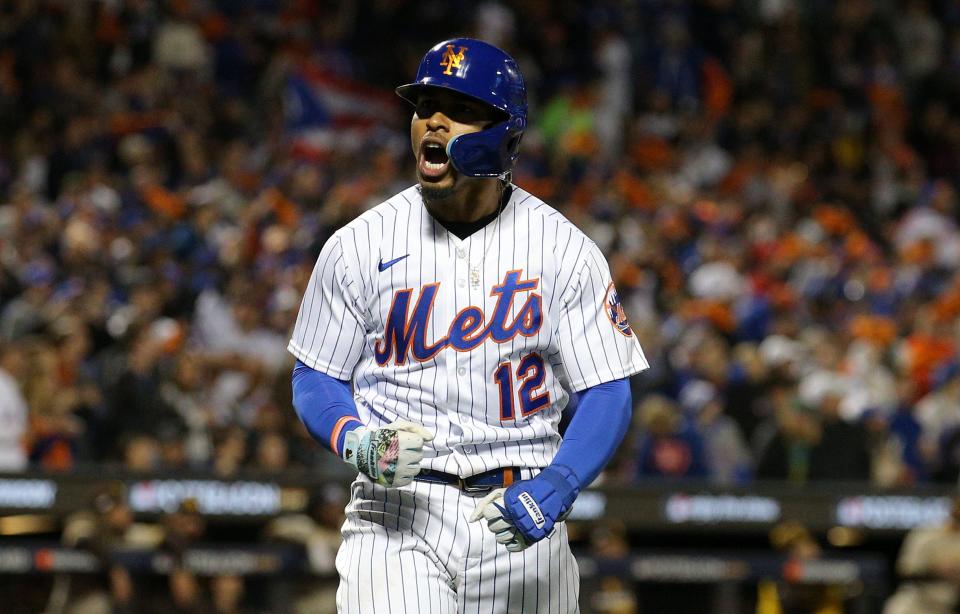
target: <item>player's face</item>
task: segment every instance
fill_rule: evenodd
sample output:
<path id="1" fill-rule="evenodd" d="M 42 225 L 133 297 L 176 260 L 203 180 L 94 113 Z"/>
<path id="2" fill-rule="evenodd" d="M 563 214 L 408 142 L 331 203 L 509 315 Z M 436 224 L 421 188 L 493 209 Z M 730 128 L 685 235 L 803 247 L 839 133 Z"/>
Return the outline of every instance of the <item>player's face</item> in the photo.
<path id="1" fill-rule="evenodd" d="M 448 158 L 446 147 L 450 140 L 459 135 L 480 131 L 498 119 L 496 110 L 478 101 L 458 93 L 438 88 L 426 90 L 419 98 L 411 124 L 411 138 L 413 151 L 417 161 L 417 176 L 421 186 L 436 193 L 452 190 L 459 176 Z"/>

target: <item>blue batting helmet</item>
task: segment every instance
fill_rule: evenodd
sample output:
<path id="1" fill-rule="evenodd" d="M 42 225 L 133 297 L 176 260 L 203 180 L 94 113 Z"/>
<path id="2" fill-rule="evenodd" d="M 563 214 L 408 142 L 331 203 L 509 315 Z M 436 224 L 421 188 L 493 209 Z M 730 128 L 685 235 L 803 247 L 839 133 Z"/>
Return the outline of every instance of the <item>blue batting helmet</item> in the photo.
<path id="1" fill-rule="evenodd" d="M 475 98 L 505 113 L 507 119 L 479 132 L 457 136 L 447 144 L 447 153 L 455 168 L 464 175 L 475 177 L 496 177 L 510 171 L 519 154 L 519 144 L 526 125 L 527 106 L 525 85 L 518 66 L 514 59 L 497 47 L 476 39 L 456 38 L 438 43 L 426 53 L 420 64 L 415 81 L 397 88 L 397 94 L 415 105 L 420 94 L 426 88 L 444 88 Z"/>

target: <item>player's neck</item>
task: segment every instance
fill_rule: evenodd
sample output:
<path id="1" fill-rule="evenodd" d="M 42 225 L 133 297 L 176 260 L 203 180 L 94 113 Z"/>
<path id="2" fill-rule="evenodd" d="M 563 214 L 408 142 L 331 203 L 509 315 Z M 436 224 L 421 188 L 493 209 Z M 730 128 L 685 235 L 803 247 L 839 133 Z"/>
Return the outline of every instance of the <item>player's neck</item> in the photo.
<path id="1" fill-rule="evenodd" d="M 499 210 L 502 191 L 499 179 L 474 180 L 459 189 L 455 189 L 446 194 L 433 194 L 427 189 L 421 189 L 424 204 L 429 212 L 437 221 L 455 223 L 472 223 L 494 214 Z"/>

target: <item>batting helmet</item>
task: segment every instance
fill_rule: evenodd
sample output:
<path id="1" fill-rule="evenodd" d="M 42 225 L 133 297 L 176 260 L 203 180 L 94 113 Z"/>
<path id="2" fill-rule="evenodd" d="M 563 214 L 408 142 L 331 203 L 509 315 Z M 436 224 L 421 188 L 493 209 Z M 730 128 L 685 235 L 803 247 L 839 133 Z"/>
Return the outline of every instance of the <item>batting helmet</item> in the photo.
<path id="1" fill-rule="evenodd" d="M 424 88 L 444 88 L 475 98 L 505 113 L 507 119 L 481 131 L 457 136 L 447 143 L 447 153 L 455 168 L 464 175 L 474 177 L 497 177 L 510 171 L 519 154 L 519 144 L 526 125 L 527 102 L 524 82 L 516 61 L 499 48 L 479 40 L 466 38 L 455 38 L 438 43 L 426 53 L 420 64 L 415 82 L 396 88 L 398 95 L 415 105 Z"/>

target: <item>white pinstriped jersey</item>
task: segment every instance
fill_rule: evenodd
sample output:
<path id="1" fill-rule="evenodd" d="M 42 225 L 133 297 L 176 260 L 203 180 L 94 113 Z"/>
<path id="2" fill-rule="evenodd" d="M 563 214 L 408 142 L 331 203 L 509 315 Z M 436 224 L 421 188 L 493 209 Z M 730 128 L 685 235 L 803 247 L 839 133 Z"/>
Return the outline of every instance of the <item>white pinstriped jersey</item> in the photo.
<path id="1" fill-rule="evenodd" d="M 570 390 L 576 391 L 641 372 L 649 365 L 627 321 L 600 249 L 560 213 L 516 186 L 499 217 L 464 240 L 449 232 L 427 213 L 416 185 L 368 211 L 336 232 L 323 247 L 304 297 L 288 349 L 305 364 L 340 380 L 352 380 L 361 421 L 375 428 L 403 418 L 436 433 L 420 465 L 465 477 L 502 466 L 543 467 L 551 462 L 561 442 L 557 427 Z"/>

